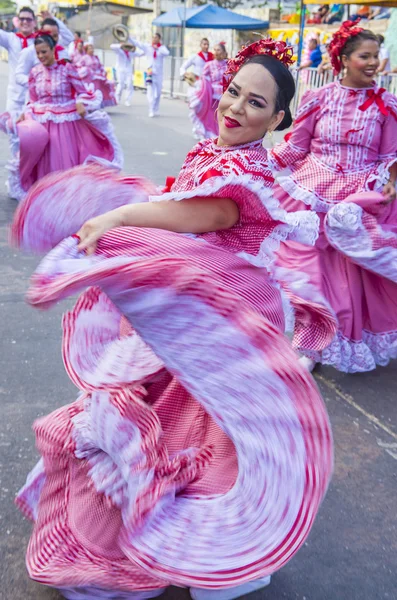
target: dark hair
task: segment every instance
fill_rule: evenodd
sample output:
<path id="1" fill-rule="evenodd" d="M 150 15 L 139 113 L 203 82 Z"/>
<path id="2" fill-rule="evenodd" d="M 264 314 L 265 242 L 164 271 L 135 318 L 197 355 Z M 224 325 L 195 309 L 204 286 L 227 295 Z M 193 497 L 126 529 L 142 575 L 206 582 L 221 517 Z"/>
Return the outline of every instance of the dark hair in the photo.
<path id="1" fill-rule="evenodd" d="M 162 37 L 160 33 L 158 32 L 157 31 L 154 35 L 154 36 L 158 36 L 161 41 Z"/>
<path id="2" fill-rule="evenodd" d="M 79 37 L 77 38 L 81 38 L 81 32 L 79 31 L 75 31 L 75 34 Z"/>
<path id="3" fill-rule="evenodd" d="M 23 7 L 19 10 L 18 15 L 18 16 L 23 12 L 29 12 L 35 20 L 35 14 L 33 10 L 29 7 Z"/>
<path id="4" fill-rule="evenodd" d="M 220 43 L 215 44 L 215 46 L 219 46 L 222 50 L 226 56 L 227 58 L 227 52 L 225 44 L 222 42 L 218 42 Z"/>
<path id="5" fill-rule="evenodd" d="M 362 30 L 359 34 L 349 37 L 342 49 L 340 53 L 340 57 L 344 55 L 349 58 L 353 52 L 355 52 L 363 42 L 368 41 L 373 41 L 379 44 L 379 40 L 378 35 L 369 30 Z"/>
<path id="6" fill-rule="evenodd" d="M 313 38 L 309 40 L 309 43 L 313 43 L 314 42 L 316 46 L 318 46 L 318 42 L 317 39 Z"/>
<path id="7" fill-rule="evenodd" d="M 283 119 L 276 129 L 280 131 L 289 128 L 292 124 L 292 116 L 289 105 L 293 98 L 295 93 L 295 81 L 289 69 L 279 60 L 271 56 L 262 54 L 254 56 L 246 61 L 243 66 L 247 64 L 260 64 L 270 73 L 276 82 L 277 90 L 275 102 L 275 113 L 282 111 L 286 112 Z"/>
<path id="8" fill-rule="evenodd" d="M 377 35 L 379 43 L 381 46 L 384 43 L 385 39 L 383 35 L 379 34 Z"/>
<path id="9" fill-rule="evenodd" d="M 59 30 L 59 27 L 57 21 L 53 18 L 49 17 L 45 19 L 44 19 L 41 24 L 41 27 L 44 27 L 45 25 L 52 26 L 56 26 Z"/>
<path id="10" fill-rule="evenodd" d="M 204 41 L 206 41 L 208 44 L 209 42 L 208 38 L 204 37 L 202 38 L 200 43 Z"/>
<path id="11" fill-rule="evenodd" d="M 42 43 L 46 44 L 51 48 L 49 49 L 54 49 L 56 45 L 56 43 L 50 34 L 44 33 L 42 33 L 35 39 L 34 44 L 36 46 Z"/>

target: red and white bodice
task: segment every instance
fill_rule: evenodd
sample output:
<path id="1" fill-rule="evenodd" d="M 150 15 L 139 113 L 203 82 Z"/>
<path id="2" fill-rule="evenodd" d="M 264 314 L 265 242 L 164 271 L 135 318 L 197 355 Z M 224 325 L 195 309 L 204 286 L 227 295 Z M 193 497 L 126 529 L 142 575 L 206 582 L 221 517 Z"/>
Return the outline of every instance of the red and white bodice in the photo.
<path id="1" fill-rule="evenodd" d="M 100 107 L 101 98 L 92 93 L 87 91 L 74 65 L 65 61 L 58 61 L 48 68 L 40 64 L 32 69 L 29 79 L 29 100 L 28 110 L 35 119 L 41 121 L 53 120 L 57 122 L 77 120 L 80 118 L 76 110 L 76 102 L 83 102 L 90 110 Z"/>
<path id="2" fill-rule="evenodd" d="M 211 197 L 232 199 L 237 205 L 239 210 L 239 221 L 230 229 L 206 233 L 195 236 L 244 257 L 258 265 L 269 266 L 273 261 L 272 251 L 282 239 L 294 238 L 300 228 L 300 239 L 315 239 L 318 223 L 310 217 L 316 217 L 307 213 L 296 213 L 288 214 L 280 207 L 278 202 L 273 196 L 272 190 L 274 179 L 268 165 L 267 151 L 263 148 L 261 140 L 238 146 L 216 146 L 216 140 L 206 140 L 196 145 L 187 156 L 179 174 L 169 192 L 150 199 L 155 200 L 183 200 L 196 197 Z"/>
<path id="3" fill-rule="evenodd" d="M 338 81 L 314 91 L 309 91 L 304 95 L 297 115 L 292 133 L 287 136 L 287 140 L 275 147 L 270 153 L 270 162 L 277 171 L 290 166 L 292 172 L 290 177 L 280 177 L 280 185 L 295 199 L 303 201 L 317 210 L 326 211 L 328 203 L 332 204 L 341 200 L 351 193 L 366 189 L 379 189 L 388 179 L 390 165 L 397 157 L 397 98 L 388 92 L 375 86 L 369 89 L 353 89 L 345 87 Z"/>
<path id="4" fill-rule="evenodd" d="M 172 187 L 172 192 L 188 191 L 199 186 L 206 180 L 216 176 L 243 175 L 249 174 L 252 180 L 262 181 L 267 188 L 272 186 L 274 179 L 268 165 L 268 159 L 267 152 L 263 147 L 261 140 L 238 146 L 217 146 L 216 140 L 206 140 L 199 143 L 188 153 L 176 180 Z"/>
<path id="5" fill-rule="evenodd" d="M 205 65 L 202 72 L 202 76 L 210 82 L 212 86 L 213 94 L 213 99 L 219 100 L 223 92 L 223 82 L 224 74 L 226 70 L 227 66 L 227 60 L 212 60 Z"/>

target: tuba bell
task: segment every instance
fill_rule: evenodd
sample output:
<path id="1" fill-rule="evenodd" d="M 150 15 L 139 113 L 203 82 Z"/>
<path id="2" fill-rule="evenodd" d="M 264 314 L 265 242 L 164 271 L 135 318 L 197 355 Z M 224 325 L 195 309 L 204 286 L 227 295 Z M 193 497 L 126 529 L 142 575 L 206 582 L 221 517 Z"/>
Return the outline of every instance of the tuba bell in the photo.
<path id="1" fill-rule="evenodd" d="M 128 42 L 129 36 L 129 32 L 128 28 L 124 25 L 123 24 L 119 24 L 114 26 L 113 25 L 112 31 L 113 35 L 117 41 L 123 44 L 124 43 Z"/>

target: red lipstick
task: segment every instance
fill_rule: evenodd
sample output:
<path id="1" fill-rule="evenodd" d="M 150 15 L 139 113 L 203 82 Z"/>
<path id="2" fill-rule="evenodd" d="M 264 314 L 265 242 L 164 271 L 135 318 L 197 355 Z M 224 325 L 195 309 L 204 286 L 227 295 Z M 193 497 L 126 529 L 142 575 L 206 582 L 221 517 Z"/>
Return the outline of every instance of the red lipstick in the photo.
<path id="1" fill-rule="evenodd" d="M 224 117 L 225 126 L 228 128 L 234 128 L 241 127 L 241 124 L 236 120 L 230 117 L 226 116 L 224 116 Z"/>

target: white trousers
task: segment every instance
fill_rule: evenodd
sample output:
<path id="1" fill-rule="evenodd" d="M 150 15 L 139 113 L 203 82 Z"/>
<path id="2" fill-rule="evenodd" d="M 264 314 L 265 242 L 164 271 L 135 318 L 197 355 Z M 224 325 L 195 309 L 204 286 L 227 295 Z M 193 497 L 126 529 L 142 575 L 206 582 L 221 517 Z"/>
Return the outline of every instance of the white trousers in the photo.
<path id="1" fill-rule="evenodd" d="M 147 86 L 147 97 L 149 105 L 149 113 L 157 114 L 159 113 L 159 109 L 161 94 L 163 80 L 162 76 L 152 75 L 152 83 Z"/>
<path id="2" fill-rule="evenodd" d="M 127 91 L 126 102 L 131 102 L 132 97 L 134 92 L 133 79 L 133 75 L 131 70 L 117 70 L 116 72 L 117 76 L 117 80 L 116 97 L 118 103 L 120 103 L 123 91 L 125 88 Z"/>

